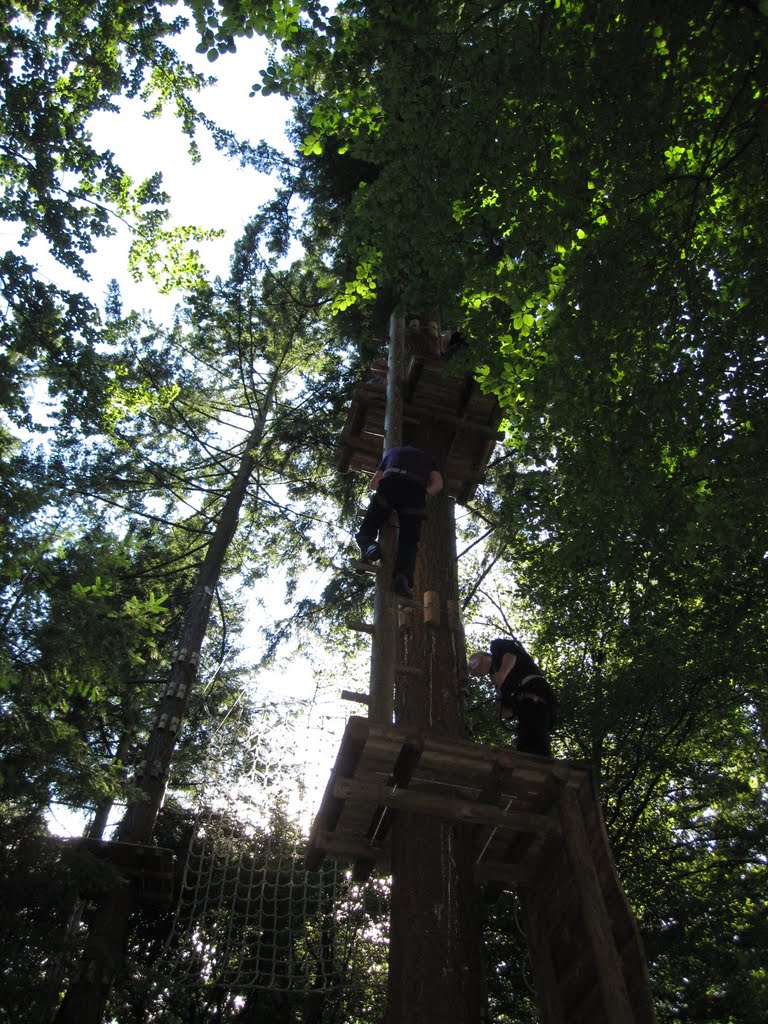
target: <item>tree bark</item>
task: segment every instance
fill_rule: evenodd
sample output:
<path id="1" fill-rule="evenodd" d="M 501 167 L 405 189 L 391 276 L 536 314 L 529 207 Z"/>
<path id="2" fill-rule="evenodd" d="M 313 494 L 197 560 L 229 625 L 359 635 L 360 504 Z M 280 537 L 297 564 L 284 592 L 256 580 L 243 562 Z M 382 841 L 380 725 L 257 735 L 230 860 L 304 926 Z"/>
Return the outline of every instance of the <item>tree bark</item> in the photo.
<path id="1" fill-rule="evenodd" d="M 482 1019 L 484 1000 L 481 903 L 475 882 L 472 836 L 468 826 L 413 814 L 397 814 L 392 823 L 392 899 L 388 996 L 388 1024 L 475 1024 Z M 446 613 L 450 602 L 458 602 L 454 501 L 443 492 L 428 501 L 428 516 L 424 526 L 415 573 L 415 595 L 436 590 L 440 610 L 439 621 L 426 624 L 417 608 L 410 627 L 403 632 L 401 658 L 408 666 L 421 669 L 422 676 L 398 678 L 396 693 L 396 721 L 401 724 L 455 739 L 465 736 L 460 688 L 466 675 L 466 653 L 460 623 Z M 450 441 L 441 428 L 424 423 L 407 440 L 431 453 L 443 470 Z"/>

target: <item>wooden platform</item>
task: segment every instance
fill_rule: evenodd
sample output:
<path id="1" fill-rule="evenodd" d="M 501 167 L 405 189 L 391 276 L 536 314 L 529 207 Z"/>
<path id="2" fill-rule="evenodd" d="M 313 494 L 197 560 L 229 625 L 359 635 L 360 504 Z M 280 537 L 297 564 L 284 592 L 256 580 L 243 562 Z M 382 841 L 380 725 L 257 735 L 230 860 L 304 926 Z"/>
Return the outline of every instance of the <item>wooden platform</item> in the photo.
<path id="1" fill-rule="evenodd" d="M 170 849 L 81 837 L 63 840 L 71 849 L 106 861 L 121 875 L 135 886 L 140 902 L 170 904 L 173 896 L 173 853 Z M 82 895 L 91 895 L 85 890 Z"/>
<path id="2" fill-rule="evenodd" d="M 406 437 L 408 423 L 437 422 L 451 439 L 445 484 L 447 492 L 463 503 L 470 499 L 483 479 L 495 444 L 504 436 L 498 432 L 502 414 L 494 395 L 484 395 L 471 373 L 455 373 L 449 364 L 435 357 L 422 356 L 411 358 L 405 375 L 403 421 Z M 374 473 L 382 457 L 386 395 L 383 388 L 364 383 L 356 388 L 336 453 L 336 467 L 343 472 L 353 470 Z"/>
<path id="3" fill-rule="evenodd" d="M 400 809 L 466 825 L 472 830 L 476 853 L 476 881 L 506 888 L 516 887 L 521 900 L 543 1024 L 651 1024 L 655 1020 L 645 958 L 635 920 L 618 879 L 590 772 L 581 766 L 370 722 L 355 716 L 349 720 L 334 767 L 312 829 L 307 856 L 307 868 L 315 871 L 326 855 L 353 860 L 355 877 L 362 880 L 375 868 L 388 869 L 388 836 L 392 813 Z"/>

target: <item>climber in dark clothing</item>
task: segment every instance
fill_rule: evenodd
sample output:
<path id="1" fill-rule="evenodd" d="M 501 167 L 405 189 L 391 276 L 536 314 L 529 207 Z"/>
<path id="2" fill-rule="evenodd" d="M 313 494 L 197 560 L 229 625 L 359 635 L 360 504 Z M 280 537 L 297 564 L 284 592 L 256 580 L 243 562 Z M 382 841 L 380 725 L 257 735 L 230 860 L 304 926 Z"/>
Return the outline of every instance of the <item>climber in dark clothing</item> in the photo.
<path id="1" fill-rule="evenodd" d="M 489 675 L 497 690 L 497 708 L 502 719 L 517 718 L 517 747 L 518 751 L 551 757 L 550 735 L 553 727 L 556 702 L 554 694 L 542 672 L 520 642 L 514 639 L 495 639 L 490 646 L 490 652 L 474 652 L 469 659 L 468 669 L 471 676 Z"/>
<path id="2" fill-rule="evenodd" d="M 381 559 L 381 550 L 377 541 L 379 529 L 386 523 L 392 510 L 398 513 L 399 531 L 397 551 L 393 574 L 395 591 L 402 596 L 411 597 L 417 548 L 428 494 L 436 494 L 443 488 L 443 480 L 434 459 L 421 449 L 408 446 L 398 446 L 390 449 L 381 461 L 371 482 L 371 489 L 375 491 L 356 536 L 361 552 L 361 561 L 371 563 Z"/>

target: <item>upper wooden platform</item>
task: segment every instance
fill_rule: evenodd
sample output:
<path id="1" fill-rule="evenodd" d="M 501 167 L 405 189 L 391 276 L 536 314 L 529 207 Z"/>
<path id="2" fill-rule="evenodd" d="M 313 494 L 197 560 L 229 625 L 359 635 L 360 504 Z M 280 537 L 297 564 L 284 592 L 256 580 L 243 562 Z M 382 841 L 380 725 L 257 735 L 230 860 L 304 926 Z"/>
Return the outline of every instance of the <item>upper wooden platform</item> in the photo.
<path id="1" fill-rule="evenodd" d="M 450 364 L 431 356 L 415 356 L 409 361 L 404 381 L 403 436 L 408 437 L 408 423 L 436 422 L 450 439 L 445 482 L 447 492 L 463 503 L 470 499 L 483 479 L 495 444 L 504 435 L 498 433 L 502 413 L 494 396 L 483 394 L 471 373 L 453 371 Z M 346 422 L 337 447 L 336 466 L 340 471 L 357 470 L 373 474 L 382 458 L 386 394 L 382 387 L 363 383 L 355 389 Z"/>
<path id="2" fill-rule="evenodd" d="M 333 770 L 312 829 L 307 856 L 307 868 L 315 870 L 326 854 L 354 861 L 354 877 L 364 879 L 376 866 L 387 871 L 390 816 L 398 810 L 432 816 L 471 828 L 476 852 L 476 881 L 506 888 L 519 887 L 543 1024 L 651 1024 L 655 1020 L 645 958 L 635 920 L 619 882 L 590 772 L 581 766 L 370 722 L 355 716 L 349 720 Z"/>

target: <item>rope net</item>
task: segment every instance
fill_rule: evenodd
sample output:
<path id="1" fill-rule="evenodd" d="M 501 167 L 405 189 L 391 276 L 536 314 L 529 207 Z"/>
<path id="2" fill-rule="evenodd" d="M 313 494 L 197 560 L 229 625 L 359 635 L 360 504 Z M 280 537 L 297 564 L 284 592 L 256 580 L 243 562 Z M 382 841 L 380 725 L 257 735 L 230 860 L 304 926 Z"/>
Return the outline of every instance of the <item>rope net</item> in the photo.
<path id="1" fill-rule="evenodd" d="M 363 884 L 352 883 L 350 865 L 326 859 L 318 872 L 308 872 L 304 865 L 307 835 L 332 766 L 346 716 L 337 702 L 315 700 L 297 708 L 297 702 L 268 704 L 254 711 L 244 700 L 238 730 L 218 728 L 202 767 L 191 831 L 171 930 L 153 972 L 158 988 L 171 993 L 177 983 L 215 985 L 232 993 L 271 989 L 298 994 L 335 991 L 359 984 L 369 991 L 386 980 L 388 884 L 374 878 Z"/>

